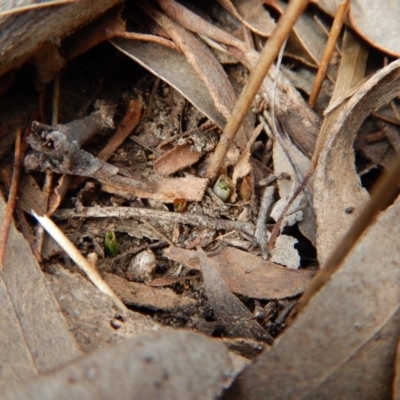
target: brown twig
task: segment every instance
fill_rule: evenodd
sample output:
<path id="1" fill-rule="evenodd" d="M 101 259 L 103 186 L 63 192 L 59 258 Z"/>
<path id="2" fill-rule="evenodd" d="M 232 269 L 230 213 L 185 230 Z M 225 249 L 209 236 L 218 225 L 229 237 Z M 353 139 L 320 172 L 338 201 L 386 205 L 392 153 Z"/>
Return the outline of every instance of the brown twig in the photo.
<path id="1" fill-rule="evenodd" d="M 155 35 L 149 34 L 144 34 L 132 32 L 114 31 L 107 32 L 109 37 L 119 37 L 132 40 L 139 40 L 141 41 L 157 43 L 172 49 L 180 53 L 182 52 L 179 47 L 172 41 Z"/>
<path id="2" fill-rule="evenodd" d="M 329 64 L 335 49 L 336 43 L 340 33 L 350 4 L 350 0 L 346 0 L 338 5 L 337 11 L 333 22 L 328 40 L 326 44 L 325 50 L 321 61 L 308 102 L 311 107 L 314 107 L 326 75 Z"/>
<path id="3" fill-rule="evenodd" d="M 224 130 L 219 143 L 212 157 L 208 166 L 206 176 L 213 183 L 220 170 L 228 150 L 234 139 L 254 98 L 262 83 L 264 78 L 273 62 L 276 58 L 280 49 L 288 36 L 294 24 L 309 3 L 309 0 L 292 0 L 289 4 L 285 11 L 279 20 L 277 25 L 262 52 L 259 60 L 242 91 L 235 106 L 231 116 Z"/>
<path id="4" fill-rule="evenodd" d="M 13 216 L 13 212 L 15 207 L 16 201 L 20 178 L 21 168 L 21 130 L 17 129 L 16 133 L 15 148 L 13 171 L 12 179 L 7 203 L 5 213 L 1 230 L 0 235 L 0 269 L 4 268 L 3 267 L 3 263 L 7 245 L 9 231 L 11 224 Z"/>
<path id="5" fill-rule="evenodd" d="M 144 218 L 140 220 L 152 230 L 162 239 L 167 242 L 170 246 L 175 246 L 175 244 L 166 236 L 158 229 L 148 221 L 146 221 L 148 220 Z"/>
<path id="6" fill-rule="evenodd" d="M 234 230 L 244 232 L 250 235 L 254 235 L 254 225 L 249 222 L 224 220 L 222 219 L 213 219 L 206 216 L 188 213 L 176 213 L 172 212 L 130 207 L 86 207 L 78 211 L 68 209 L 58 210 L 54 215 L 55 218 L 60 220 L 79 217 L 88 218 L 86 217 L 101 218 L 113 217 L 120 218 L 145 218 L 149 220 L 166 221 L 173 223 L 178 223 L 190 225 L 201 226 L 213 229 Z"/>

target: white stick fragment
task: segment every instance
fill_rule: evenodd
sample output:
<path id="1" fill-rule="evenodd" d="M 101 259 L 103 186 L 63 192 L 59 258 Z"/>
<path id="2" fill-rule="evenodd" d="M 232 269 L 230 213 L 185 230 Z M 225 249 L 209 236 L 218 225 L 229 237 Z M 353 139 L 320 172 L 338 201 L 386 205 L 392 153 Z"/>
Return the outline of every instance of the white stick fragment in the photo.
<path id="1" fill-rule="evenodd" d="M 32 209 L 32 214 L 49 234 L 69 256 L 86 274 L 93 284 L 103 293 L 109 296 L 120 312 L 125 313 L 128 311 L 126 307 L 104 280 L 97 271 L 78 250 L 74 245 L 57 226 L 48 216 L 44 215 L 40 216 Z"/>

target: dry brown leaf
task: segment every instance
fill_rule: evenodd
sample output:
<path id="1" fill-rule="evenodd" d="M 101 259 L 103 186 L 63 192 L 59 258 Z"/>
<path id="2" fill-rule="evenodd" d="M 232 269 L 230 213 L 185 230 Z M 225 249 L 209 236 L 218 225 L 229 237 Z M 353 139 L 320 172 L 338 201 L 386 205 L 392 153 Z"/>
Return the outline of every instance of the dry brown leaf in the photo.
<path id="1" fill-rule="evenodd" d="M 167 47 L 154 43 L 147 43 L 140 41 L 129 40 L 120 38 L 115 38 L 111 42 L 117 49 L 135 61 L 161 79 L 165 81 L 180 93 L 206 116 L 221 128 L 225 126 L 225 119 L 221 112 L 216 109 L 212 97 L 202 81 L 193 68 L 188 62 L 185 56 Z"/>
<path id="2" fill-rule="evenodd" d="M 205 291 L 209 305 L 212 309 L 215 317 L 219 323 L 223 326 L 228 337 L 239 337 L 265 341 L 267 343 L 272 344 L 274 339 L 256 322 L 253 315 L 237 297 L 233 295 L 221 277 L 200 246 L 197 246 L 197 254 L 200 262 L 204 283 Z"/>
<path id="3" fill-rule="evenodd" d="M 321 399 L 325 398 L 378 399 L 391 398 L 391 390 L 397 340 L 400 330 L 400 294 L 398 286 L 400 271 L 398 267 L 399 241 L 394 239 L 400 236 L 400 225 L 392 222 L 400 219 L 400 197 L 395 204 L 382 213 L 373 225 L 365 233 L 333 277 L 312 299 L 306 308 L 271 349 L 259 357 L 237 380 L 227 398 L 232 399 Z"/>
<path id="4" fill-rule="evenodd" d="M 253 32 L 266 37 L 270 36 L 275 26 L 275 22 L 259 0 L 218 0 L 220 4 L 224 7 L 242 23 Z"/>
<path id="5" fill-rule="evenodd" d="M 69 331 L 67 324 L 53 295 L 48 288 L 41 269 L 22 235 L 11 225 L 4 262 L 3 269 L 0 274 L 0 309 L 2 322 L 0 347 L 0 356 L 1 372 L 0 387 L 4 388 L 41 373 L 47 372 L 62 365 L 81 354 L 77 344 Z M 4 217 L 5 203 L 0 195 L 0 222 Z"/>
<path id="6" fill-rule="evenodd" d="M 78 273 L 72 273 L 59 264 L 52 264 L 48 268 L 52 273 L 46 275 L 47 281 L 68 323 L 70 329 L 83 352 L 87 353 L 131 337 L 135 337 L 160 328 L 161 327 L 149 318 L 129 310 L 121 320 L 116 313 L 110 298 L 102 293 L 90 282 Z"/>
<path id="7" fill-rule="evenodd" d="M 400 31 L 398 21 L 398 17 L 400 14 L 400 2 L 395 0 L 382 2 L 361 0 L 352 0 L 350 10 L 350 19 L 352 26 L 361 37 L 373 46 L 384 52 L 396 57 L 400 57 L 400 46 L 398 38 L 400 35 Z"/>
<path id="8" fill-rule="evenodd" d="M 362 84 L 336 117 L 329 130 L 329 136 L 322 149 L 316 171 L 314 190 L 314 203 L 317 215 L 317 248 L 320 261 L 326 260 L 352 222 L 363 204 L 368 198 L 368 193 L 361 186 L 359 178 L 355 169 L 353 143 L 357 131 L 363 121 L 371 112 L 385 104 L 398 95 L 400 82 L 400 61 L 397 60 L 380 70 L 366 82 Z M 344 58 L 347 51 L 352 62 L 343 65 L 343 76 L 348 80 L 354 76 L 355 82 L 360 79 L 360 67 L 365 61 L 365 56 L 356 39 L 348 34 L 348 50 L 344 52 Z M 345 66 L 350 66 L 350 70 L 346 72 Z M 352 214 L 345 210 L 356 211 Z M 345 87 L 349 87 L 349 84 L 341 84 Z M 341 65 L 339 75 L 342 69 Z"/>
<path id="9" fill-rule="evenodd" d="M 2 400 L 21 399 L 56 399 L 65 400 L 74 398 L 85 399 L 110 399 L 117 398 L 121 400 L 158 399 L 174 400 L 199 399 L 212 399 L 217 398 L 233 372 L 228 352 L 224 345 L 199 334 L 181 331 L 175 332 L 161 329 L 157 332 L 153 332 L 92 353 L 52 373 L 28 382 L 0 395 Z"/>
<path id="10" fill-rule="evenodd" d="M 119 5 L 109 10 L 100 17 L 81 28 L 66 38 L 63 42 L 63 52 L 67 61 L 71 60 L 76 57 L 86 52 L 95 46 L 104 41 L 109 39 L 109 32 L 125 31 L 126 27 L 126 21 L 121 15 L 125 5 Z"/>
<path id="11" fill-rule="evenodd" d="M 153 166 L 154 171 L 160 175 L 166 176 L 172 174 L 176 172 L 184 169 L 192 165 L 198 161 L 202 155 L 202 153 L 195 150 L 191 144 L 185 144 L 183 145 L 178 145 L 158 158 L 154 163 Z"/>
<path id="12" fill-rule="evenodd" d="M 397 22 L 397 17 L 400 12 L 400 3 L 395 0 L 383 2 L 379 2 L 372 0 L 352 0 L 350 4 L 350 8 L 348 25 L 354 29 L 363 39 L 373 46 L 384 52 L 396 57 L 400 57 L 400 45 L 397 39 L 400 35 L 399 26 Z M 325 12 L 334 17 L 338 5 L 343 0 L 312 0 Z"/>
<path id="13" fill-rule="evenodd" d="M 326 42 L 326 36 L 321 28 L 310 11 L 305 11 L 299 18 L 293 28 L 293 33 L 289 38 L 285 50 L 285 54 L 298 59 L 303 63 L 314 67 L 318 67 L 323 55 Z M 279 0 L 264 0 L 265 4 L 269 5 L 277 10 L 282 14 L 286 7 L 286 4 Z"/>
<path id="14" fill-rule="evenodd" d="M 21 187 L 19 193 L 19 198 L 21 206 L 26 212 L 31 213 L 32 205 L 32 200 L 34 200 L 34 208 L 39 211 L 45 212 L 46 206 L 45 197 L 41 189 L 33 177 L 30 175 L 25 174 L 21 182 Z"/>
<path id="15" fill-rule="evenodd" d="M 400 400 L 400 338 L 399 338 L 396 351 L 395 373 L 393 381 L 393 390 L 392 399 L 396 400 Z"/>
<path id="16" fill-rule="evenodd" d="M 281 74 L 277 84 L 275 104 L 276 114 L 292 137 L 296 140 L 307 153 L 313 154 L 315 143 L 320 124 L 319 118 L 306 103 L 300 94 L 293 86 L 287 78 Z M 253 69 L 259 58 L 259 53 L 251 49 L 243 42 L 224 31 L 209 23 L 178 3 L 170 0 L 157 0 L 167 14 L 171 18 L 187 29 L 210 38 L 227 46 L 227 50 L 232 52 L 247 68 Z M 172 83 L 179 76 L 186 76 L 182 81 L 191 83 L 185 90 L 189 93 L 193 93 L 193 85 L 191 76 L 196 75 L 194 72 L 182 75 L 181 60 L 173 68 L 163 63 L 163 67 L 158 67 L 154 73 L 162 79 L 166 80 L 192 102 L 186 93 L 179 88 L 182 82 Z M 177 52 L 172 51 L 160 53 L 156 50 L 163 47 L 148 47 L 140 51 L 141 55 L 137 61 L 146 68 L 150 68 L 146 64 L 151 65 L 158 59 L 165 57 L 169 58 Z M 268 105 L 272 104 L 273 93 L 275 92 L 274 79 L 276 72 L 273 65 L 269 74 L 264 81 L 263 93 Z M 207 109 L 209 114 L 198 105 L 192 103 L 218 124 L 218 120 L 212 117 L 212 104 Z M 197 89 L 197 93 L 204 92 L 204 86 L 199 79 L 200 85 Z M 167 79 L 163 77 L 163 68 L 166 68 L 166 75 L 170 75 Z M 224 128 L 225 120 L 218 126 Z M 134 48 L 143 47 L 136 43 Z M 207 92 L 206 100 L 210 98 Z M 114 42 L 121 43 L 119 39 Z M 146 62 L 140 61 L 142 57 Z M 193 96 L 194 101 L 197 96 Z M 201 99 L 197 103 L 201 104 Z M 152 54 L 148 55 L 151 50 Z"/>
<path id="17" fill-rule="evenodd" d="M 153 8 L 146 6 L 145 10 L 171 37 L 179 47 L 186 57 L 207 88 L 214 102 L 216 108 L 222 113 L 226 120 L 230 118 L 236 102 L 236 95 L 224 69 L 217 59 L 208 47 L 201 42 L 194 34 L 171 19 L 167 15 L 160 12 Z M 244 129 L 240 129 L 235 140 L 239 147 L 244 148 L 247 142 L 247 137 Z"/>
<path id="18" fill-rule="evenodd" d="M 114 274 L 105 274 L 104 277 L 105 280 L 121 299 L 127 305 L 139 307 L 144 307 L 153 310 L 164 310 L 169 311 L 181 309 L 185 309 L 188 310 L 196 305 L 196 301 L 187 297 L 176 294 L 173 290 L 166 288 L 154 288 L 141 283 L 134 282 L 130 282 Z"/>
<path id="19" fill-rule="evenodd" d="M 218 272 L 230 290 L 235 293 L 258 299 L 279 299 L 296 296 L 304 291 L 308 286 L 313 274 L 309 271 L 301 270 L 290 270 L 275 264 L 269 261 L 265 261 L 258 257 L 234 248 L 227 247 L 219 254 L 208 258 L 210 262 Z M 189 268 L 200 270 L 199 260 L 196 256 L 196 252 L 193 251 L 169 247 L 164 253 L 168 258 L 186 265 Z"/>

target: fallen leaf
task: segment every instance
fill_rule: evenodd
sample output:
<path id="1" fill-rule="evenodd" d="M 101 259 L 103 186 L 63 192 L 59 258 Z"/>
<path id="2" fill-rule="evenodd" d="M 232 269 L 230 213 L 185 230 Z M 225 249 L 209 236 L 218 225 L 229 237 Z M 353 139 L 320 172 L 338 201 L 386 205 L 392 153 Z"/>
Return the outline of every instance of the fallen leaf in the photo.
<path id="1" fill-rule="evenodd" d="M 321 152 L 316 172 L 314 188 L 315 194 L 314 199 L 317 216 L 318 234 L 317 243 L 318 256 L 321 261 L 325 260 L 353 221 L 363 203 L 368 199 L 368 193 L 361 187 L 359 178 L 355 169 L 353 143 L 357 131 L 361 124 L 370 113 L 388 102 L 398 95 L 400 82 L 400 63 L 398 59 L 379 71 L 360 87 L 345 105 L 329 130 L 329 136 Z M 349 52 L 353 56 L 358 52 L 349 46 Z M 350 207 L 354 207 L 355 212 L 350 214 L 345 211 Z M 358 47 L 357 42 L 352 39 L 352 46 Z M 350 74 L 358 74 L 357 70 L 351 69 Z M 346 79 L 350 78 L 347 74 L 343 74 Z"/>
<path id="2" fill-rule="evenodd" d="M 241 337 L 265 341 L 267 343 L 272 344 L 274 339 L 257 323 L 251 313 L 239 299 L 235 296 L 231 292 L 200 246 L 197 246 L 197 253 L 199 258 L 204 282 L 205 290 L 209 305 L 212 309 L 215 317 L 219 324 L 223 326 L 226 333 L 229 337 Z"/>
<path id="3" fill-rule="evenodd" d="M 299 18 L 293 28 L 293 32 L 289 37 L 285 49 L 285 54 L 300 60 L 304 64 L 317 68 L 322 58 L 326 42 L 326 35 L 310 10 L 306 10 Z M 286 4 L 279 0 L 264 0 L 264 3 L 272 7 L 281 14 L 283 13 L 286 7 Z"/>
<path id="4" fill-rule="evenodd" d="M 180 400 L 193 399 L 213 399 L 218 397 L 233 372 L 228 352 L 224 345 L 199 334 L 181 331 L 176 332 L 161 329 L 157 332 L 148 333 L 144 336 L 131 339 L 105 349 L 101 349 L 58 370 L 25 383 L 1 394 L 2 400 L 21 399 L 69 399 L 78 397 L 82 399 L 94 399 L 94 398 L 127 400 L 152 399 Z"/>
<path id="5" fill-rule="evenodd" d="M 400 225 L 392 222 L 400 219 L 400 197 L 393 205 L 383 212 L 364 234 L 332 278 L 312 299 L 307 306 L 271 349 L 264 353 L 249 367 L 237 379 L 226 398 L 233 399 L 311 399 L 334 398 L 380 399 L 391 398 L 392 381 L 397 341 L 400 331 L 400 293 L 398 287 L 400 272 L 398 267 L 399 241 L 392 239 L 400 236 Z"/>
<path id="6" fill-rule="evenodd" d="M 133 99 L 129 101 L 126 113 L 123 119 L 114 134 L 109 140 L 106 145 L 99 153 L 97 156 L 103 161 L 107 161 L 111 156 L 123 142 L 132 132 L 139 122 L 142 110 L 142 104 L 138 101 Z"/>
<path id="7" fill-rule="evenodd" d="M 269 37 L 271 34 L 276 24 L 274 20 L 263 6 L 261 1 L 256 0 L 218 0 L 220 4 L 224 7 L 242 23 L 253 32 L 263 36 Z"/>
<path id="8" fill-rule="evenodd" d="M 1 371 L 0 384 L 1 388 L 18 383 L 38 374 L 48 372 L 68 362 L 81 354 L 77 344 L 75 340 L 69 331 L 67 324 L 53 295 L 49 289 L 39 266 L 23 236 L 11 224 L 3 268 L 0 274 L 0 310 L 2 323 L 0 347 L 0 357 Z M 4 217 L 5 203 L 0 195 L 0 222 Z"/>
<path id="9" fill-rule="evenodd" d="M 111 42 L 117 49 L 135 61 L 161 79 L 165 81 L 180 93 L 192 104 L 211 120 L 220 128 L 225 127 L 225 119 L 221 112 L 216 109 L 212 97 L 202 81 L 193 68 L 188 62 L 185 56 L 167 47 L 154 43 L 149 43 L 119 38 L 114 38 Z"/>
<path id="10" fill-rule="evenodd" d="M 305 270 L 290 270 L 275 264 L 269 261 L 265 261 L 258 257 L 234 248 L 227 247 L 217 255 L 209 257 L 209 261 L 219 273 L 230 290 L 235 293 L 258 299 L 279 299 L 296 296 L 305 290 L 311 280 L 313 273 Z M 164 251 L 164 255 L 168 258 L 186 265 L 189 268 L 200 270 L 199 261 L 194 251 L 170 247 Z"/>
<path id="11" fill-rule="evenodd" d="M 103 294 L 92 284 L 78 273 L 72 273 L 59 264 L 51 264 L 48 269 L 52 272 L 46 275 L 46 280 L 56 299 L 68 324 L 69 328 L 83 352 L 88 353 L 111 344 L 115 344 L 128 338 L 135 337 L 158 329 L 161 327 L 149 318 L 130 310 L 119 320 L 112 302 L 109 297 Z"/>
<path id="12" fill-rule="evenodd" d="M 154 171 L 160 175 L 166 176 L 172 174 L 176 172 L 184 169 L 192 165 L 198 161 L 203 154 L 193 149 L 191 144 L 186 144 L 184 145 L 178 145 L 158 158 L 154 163 L 153 166 Z"/>
<path id="13" fill-rule="evenodd" d="M 400 11 L 399 3 L 396 1 L 391 1 L 383 3 L 376 2 L 372 0 L 367 1 L 351 0 L 350 7 L 349 17 L 346 24 L 353 29 L 368 43 L 382 51 L 395 57 L 400 57 L 400 47 L 397 38 L 400 34 L 396 17 Z M 337 7 L 343 0 L 312 0 L 312 2 L 317 4 L 322 10 L 333 17 L 335 14 Z M 390 33 L 389 35 L 387 27 L 390 27 Z"/>
<path id="14" fill-rule="evenodd" d="M 400 45 L 397 39 L 400 35 L 400 31 L 397 18 L 400 13 L 400 3 L 397 1 L 389 1 L 382 3 L 369 0 L 369 1 L 352 0 L 350 8 L 350 19 L 353 29 L 365 40 L 370 44 L 378 49 L 395 57 L 400 57 Z"/>
<path id="15" fill-rule="evenodd" d="M 153 310 L 175 311 L 181 309 L 188 311 L 196 305 L 196 301 L 187 297 L 176 294 L 172 289 L 164 288 L 156 288 L 135 282 L 129 282 L 128 280 L 121 278 L 114 274 L 105 274 L 104 277 L 105 280 L 121 299 L 125 304 L 140 307 L 144 307 Z"/>

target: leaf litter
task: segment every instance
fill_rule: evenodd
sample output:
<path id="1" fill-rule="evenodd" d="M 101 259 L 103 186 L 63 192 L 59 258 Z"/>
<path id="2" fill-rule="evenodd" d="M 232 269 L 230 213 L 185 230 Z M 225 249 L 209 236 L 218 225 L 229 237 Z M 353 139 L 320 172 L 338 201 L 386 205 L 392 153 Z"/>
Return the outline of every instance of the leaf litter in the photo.
<path id="1" fill-rule="evenodd" d="M 131 311 L 114 311 L 109 298 L 94 290 L 59 248 L 47 253 L 42 272 L 37 268 L 27 274 L 51 281 L 48 304 L 61 306 L 54 326 L 61 326 L 73 349 L 42 368 L 34 366 L 0 382 L 17 382 L 57 367 L 79 355 L 164 326 L 194 329 L 215 339 L 162 332 L 133 342 L 150 354 L 159 339 L 162 345 L 161 359 L 177 359 L 182 356 L 167 350 L 177 345 L 183 352 L 181 364 L 191 371 L 192 353 L 185 351 L 185 337 L 203 352 L 204 378 L 193 398 L 216 398 L 244 366 L 241 355 L 251 359 L 264 352 L 241 373 L 225 396 L 229 398 L 331 398 L 333 392 L 360 397 L 387 398 L 391 392 L 398 335 L 398 295 L 389 277 L 396 276 L 396 224 L 398 201 L 381 213 L 334 274 L 317 293 L 308 288 L 316 269 L 329 265 L 340 241 L 369 199 L 368 169 L 389 168 L 398 152 L 398 63 L 368 59 L 368 45 L 345 28 L 334 54 L 340 66 L 331 61 L 317 106 L 312 110 L 295 87 L 301 84 L 312 94 L 310 82 L 304 82 L 303 68 L 311 79 L 326 60 L 321 60 L 330 23 L 314 6 L 301 17 L 287 46 L 284 67 L 272 66 L 218 172 L 224 175 L 234 191 L 225 203 L 211 191 L 209 167 L 219 135 L 229 120 L 240 92 L 260 57 L 260 44 L 274 31 L 273 8 L 285 9 L 281 2 L 224 1 L 187 7 L 172 0 L 162 0 L 140 7 L 136 3 L 116 8 L 60 43 L 66 50 L 35 48 L 35 68 L 50 67 L 46 74 L 36 74 L 36 87 L 45 97 L 48 83 L 62 68 L 61 85 L 59 124 L 50 125 L 51 104 L 41 101 L 42 121 L 34 117 L 29 141 L 31 148 L 25 159 L 25 177 L 20 191 L 23 209 L 46 211 Z M 362 6 L 351 4 L 350 18 L 345 20 L 374 46 L 395 55 L 393 44 L 382 39 L 364 24 Z M 129 347 L 128 342 L 82 359 L 74 368 L 92 368 L 107 374 L 101 363 L 109 357 L 125 362 L 121 355 Z M 5 296 L 6 319 L 14 318 L 7 333 L 15 339 L 37 328 L 25 322 L 25 309 L 13 316 L 10 305 L 24 300 Z M 65 379 L 72 373 L 68 367 L 20 387 L 20 393 L 36 393 L 41 384 L 47 391 L 54 382 L 65 390 Z M 150 396 L 157 396 L 159 370 L 149 364 L 149 372 L 129 381 L 136 389 L 144 382 Z M 171 381 L 162 391 L 164 398 L 183 398 L 193 374 L 181 372 L 180 389 Z M 49 170 L 62 177 L 48 204 L 41 190 L 42 172 Z M 229 349 L 229 358 L 239 366 L 233 373 L 224 346 L 220 347 L 221 369 L 212 377 L 204 374 L 216 361 L 211 357 L 219 336 Z M 106 232 L 117 232 L 119 256 L 107 258 L 103 245 Z M 22 350 L 6 361 L 12 370 L 36 347 L 35 341 L 18 345 Z M 3 64 L 2 72 L 26 60 L 16 53 Z M 296 316 L 296 304 L 303 291 L 311 302 Z M 169 376 L 177 373 L 174 361 L 163 370 Z M 283 150 L 274 133 L 290 139 Z M 307 187 L 313 202 L 297 194 Z M 367 160 L 354 157 L 353 145 Z M 35 255 L 41 250 L 30 240 Z M 113 46 L 96 43 L 110 39 Z M 336 7 L 324 10 L 335 16 Z M 4 281 L 9 294 L 13 284 Z M 93 384 L 107 392 L 100 381 Z M 16 116 L 13 128 L 22 124 Z M 14 249 L 11 238 L 6 251 Z M 132 59 L 151 73 L 137 67 Z M 101 34 L 89 38 L 96 29 Z M 71 21 L 70 28 L 82 22 Z M 143 255 L 152 255 L 150 263 Z M 139 357 L 137 368 L 143 368 Z"/>

